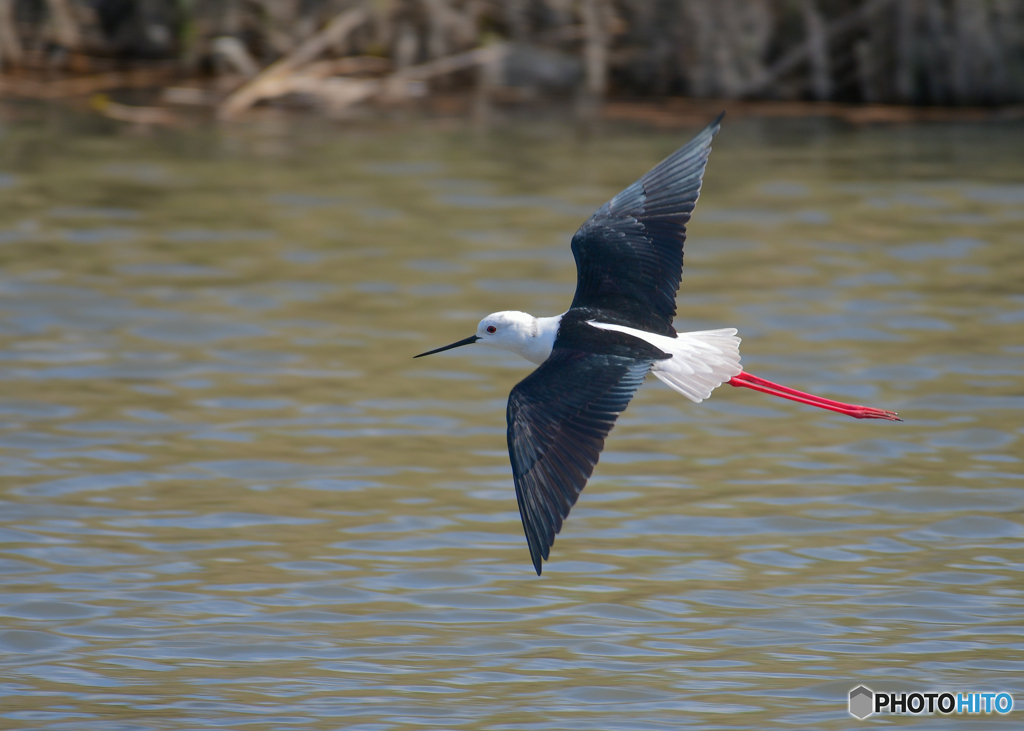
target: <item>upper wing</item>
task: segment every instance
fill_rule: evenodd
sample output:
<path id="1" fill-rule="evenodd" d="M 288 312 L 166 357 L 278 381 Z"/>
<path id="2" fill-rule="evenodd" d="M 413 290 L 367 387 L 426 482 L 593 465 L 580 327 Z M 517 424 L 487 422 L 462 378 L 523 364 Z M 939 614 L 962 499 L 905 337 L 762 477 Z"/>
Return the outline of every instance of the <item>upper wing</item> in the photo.
<path id="1" fill-rule="evenodd" d="M 653 361 L 558 348 L 540 367 L 514 387 L 510 395 L 507 412 L 509 450 L 520 512 L 534 566 L 539 576 L 554 539 L 596 465 L 606 437 L 620 412 L 624 410 L 650 369 Z"/>
<path id="2" fill-rule="evenodd" d="M 616 314 L 623 325 L 674 337 L 675 296 L 681 280 L 686 224 L 689 220 L 699 194 L 712 139 L 719 129 L 723 113 L 694 138 L 600 208 L 580 228 L 571 241 L 578 272 L 578 281 L 572 307 L 597 308 Z"/>

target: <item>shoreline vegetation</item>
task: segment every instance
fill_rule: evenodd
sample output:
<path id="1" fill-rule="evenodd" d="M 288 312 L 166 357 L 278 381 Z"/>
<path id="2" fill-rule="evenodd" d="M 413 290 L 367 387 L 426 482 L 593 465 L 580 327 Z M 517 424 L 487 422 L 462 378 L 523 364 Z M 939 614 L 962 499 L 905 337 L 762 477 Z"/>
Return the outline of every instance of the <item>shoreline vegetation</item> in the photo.
<path id="1" fill-rule="evenodd" d="M 570 100 L 581 116 L 644 121 L 661 127 L 692 124 L 723 108 L 731 113 L 776 116 L 833 116 L 855 123 L 1024 118 L 1024 0 L 421 0 L 46 0 L 0 0 L 0 97 L 83 100 L 108 117 L 141 125 L 177 123 L 184 108 L 204 109 L 221 121 L 240 120 L 259 106 L 313 109 L 335 119 L 358 116 L 372 109 L 411 105 L 451 113 L 486 115 L 489 109 Z"/>

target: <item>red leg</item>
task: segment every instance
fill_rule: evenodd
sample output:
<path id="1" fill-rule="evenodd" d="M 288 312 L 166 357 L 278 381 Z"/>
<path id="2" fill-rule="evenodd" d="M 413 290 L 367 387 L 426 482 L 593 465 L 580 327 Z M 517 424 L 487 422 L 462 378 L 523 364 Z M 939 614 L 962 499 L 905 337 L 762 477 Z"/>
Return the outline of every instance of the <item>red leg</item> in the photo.
<path id="1" fill-rule="evenodd" d="M 893 421 L 902 421 L 895 412 L 875 408 L 849 404 L 817 396 L 780 385 L 744 372 L 742 372 L 727 382 L 732 386 L 749 388 L 753 390 L 840 413 L 860 419 L 883 419 Z"/>

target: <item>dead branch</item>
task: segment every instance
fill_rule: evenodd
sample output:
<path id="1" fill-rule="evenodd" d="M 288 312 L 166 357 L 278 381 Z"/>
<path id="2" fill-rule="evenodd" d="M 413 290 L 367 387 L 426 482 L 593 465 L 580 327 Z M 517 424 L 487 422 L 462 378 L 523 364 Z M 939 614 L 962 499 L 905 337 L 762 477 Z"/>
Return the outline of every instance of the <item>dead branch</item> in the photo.
<path id="1" fill-rule="evenodd" d="M 120 121 L 143 125 L 169 125 L 176 124 L 178 120 L 169 110 L 159 107 L 145 107 L 125 105 L 113 102 L 105 94 L 96 94 L 92 100 L 92 107 L 108 118 Z"/>
<path id="2" fill-rule="evenodd" d="M 4 65 L 16 66 L 20 65 L 23 53 L 21 43 L 16 30 L 14 12 L 14 0 L 0 0 L 0 62 Z"/>
<path id="3" fill-rule="evenodd" d="M 378 73 L 390 66 L 386 60 L 373 57 L 357 57 L 311 63 L 287 73 L 261 74 L 258 88 L 250 93 L 250 105 L 258 101 L 296 94 L 313 98 L 335 113 L 361 102 L 380 96 L 392 100 L 417 96 L 424 81 L 460 71 L 477 67 L 489 68 L 499 64 L 506 50 L 503 43 L 399 70 L 384 79 L 359 79 L 338 75 L 339 72 L 356 73 Z"/>
<path id="4" fill-rule="evenodd" d="M 379 93 L 381 84 L 378 80 L 364 79 L 353 79 L 342 77 L 319 78 L 304 74 L 293 74 L 268 80 L 264 88 L 267 98 L 276 98 L 292 94 L 302 95 L 313 98 L 335 112 L 371 98 Z"/>
<path id="5" fill-rule="evenodd" d="M 493 67 L 500 63 L 510 49 L 507 44 L 501 43 L 450 56 L 400 70 L 384 80 L 384 96 L 391 98 L 400 98 L 408 96 L 409 82 L 420 82 L 452 73 L 477 67 Z"/>
<path id="6" fill-rule="evenodd" d="M 233 119 L 261 100 L 278 95 L 269 91 L 279 87 L 282 79 L 315 60 L 328 49 L 341 43 L 351 32 L 371 18 L 368 12 L 360 7 L 341 12 L 321 30 L 301 44 L 292 52 L 268 67 L 226 99 L 218 111 L 218 117 L 225 120 Z"/>
<path id="7" fill-rule="evenodd" d="M 344 58 L 327 60 L 311 63 L 302 70 L 303 75 L 324 78 L 335 76 L 381 75 L 391 71 L 392 64 L 389 59 L 376 56 L 353 56 Z"/>
<path id="8" fill-rule="evenodd" d="M 177 76 L 176 69 L 165 68 L 142 68 L 127 72 L 113 72 L 97 75 L 51 81 L 40 81 L 24 78 L 8 77 L 0 77 L 0 94 L 40 99 L 56 99 L 93 94 L 99 91 L 120 88 L 136 88 L 157 87 L 167 83 Z"/>
<path id="9" fill-rule="evenodd" d="M 220 95 L 215 92 L 200 88 L 185 86 L 169 86 L 164 88 L 161 97 L 161 101 L 166 104 L 186 106 L 201 106 L 206 107 L 215 106 L 220 100 Z"/>
<path id="10" fill-rule="evenodd" d="M 450 0 L 421 0 L 427 16 L 428 33 L 427 46 L 428 58 L 435 59 L 449 56 L 451 51 L 477 45 L 479 31 L 475 14 L 476 7 L 471 3 L 465 12 L 461 12 L 453 7 Z"/>
<path id="11" fill-rule="evenodd" d="M 417 80 L 421 81 L 477 66 L 491 61 L 496 58 L 503 57 L 507 50 L 507 44 L 496 44 L 449 56 L 422 64 L 408 67 L 393 74 L 391 78 L 400 77 L 406 80 Z"/>
<path id="12" fill-rule="evenodd" d="M 81 35 L 71 7 L 67 0 L 47 0 L 46 4 L 52 20 L 55 38 L 58 44 L 69 50 L 79 48 Z"/>
<path id="13" fill-rule="evenodd" d="M 607 13 L 604 0 L 584 0 L 582 4 L 583 25 L 585 30 L 585 63 L 587 90 L 593 98 L 600 99 L 604 97 L 607 81 L 608 51 L 608 35 L 606 29 L 605 17 Z"/>
<path id="14" fill-rule="evenodd" d="M 235 71 L 246 77 L 254 77 L 259 71 L 258 66 L 246 47 L 238 38 L 231 36 L 223 36 L 215 39 L 212 45 L 213 54 L 222 59 Z"/>

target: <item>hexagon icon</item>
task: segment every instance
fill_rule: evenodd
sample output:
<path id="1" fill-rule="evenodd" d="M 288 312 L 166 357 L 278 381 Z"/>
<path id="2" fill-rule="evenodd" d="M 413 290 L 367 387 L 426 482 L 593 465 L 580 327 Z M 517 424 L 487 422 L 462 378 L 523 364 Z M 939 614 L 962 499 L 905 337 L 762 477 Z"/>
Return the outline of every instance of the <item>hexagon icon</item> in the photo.
<path id="1" fill-rule="evenodd" d="M 863 720 L 873 714 L 873 691 L 862 685 L 850 690 L 849 697 L 849 713 L 858 719 Z"/>

